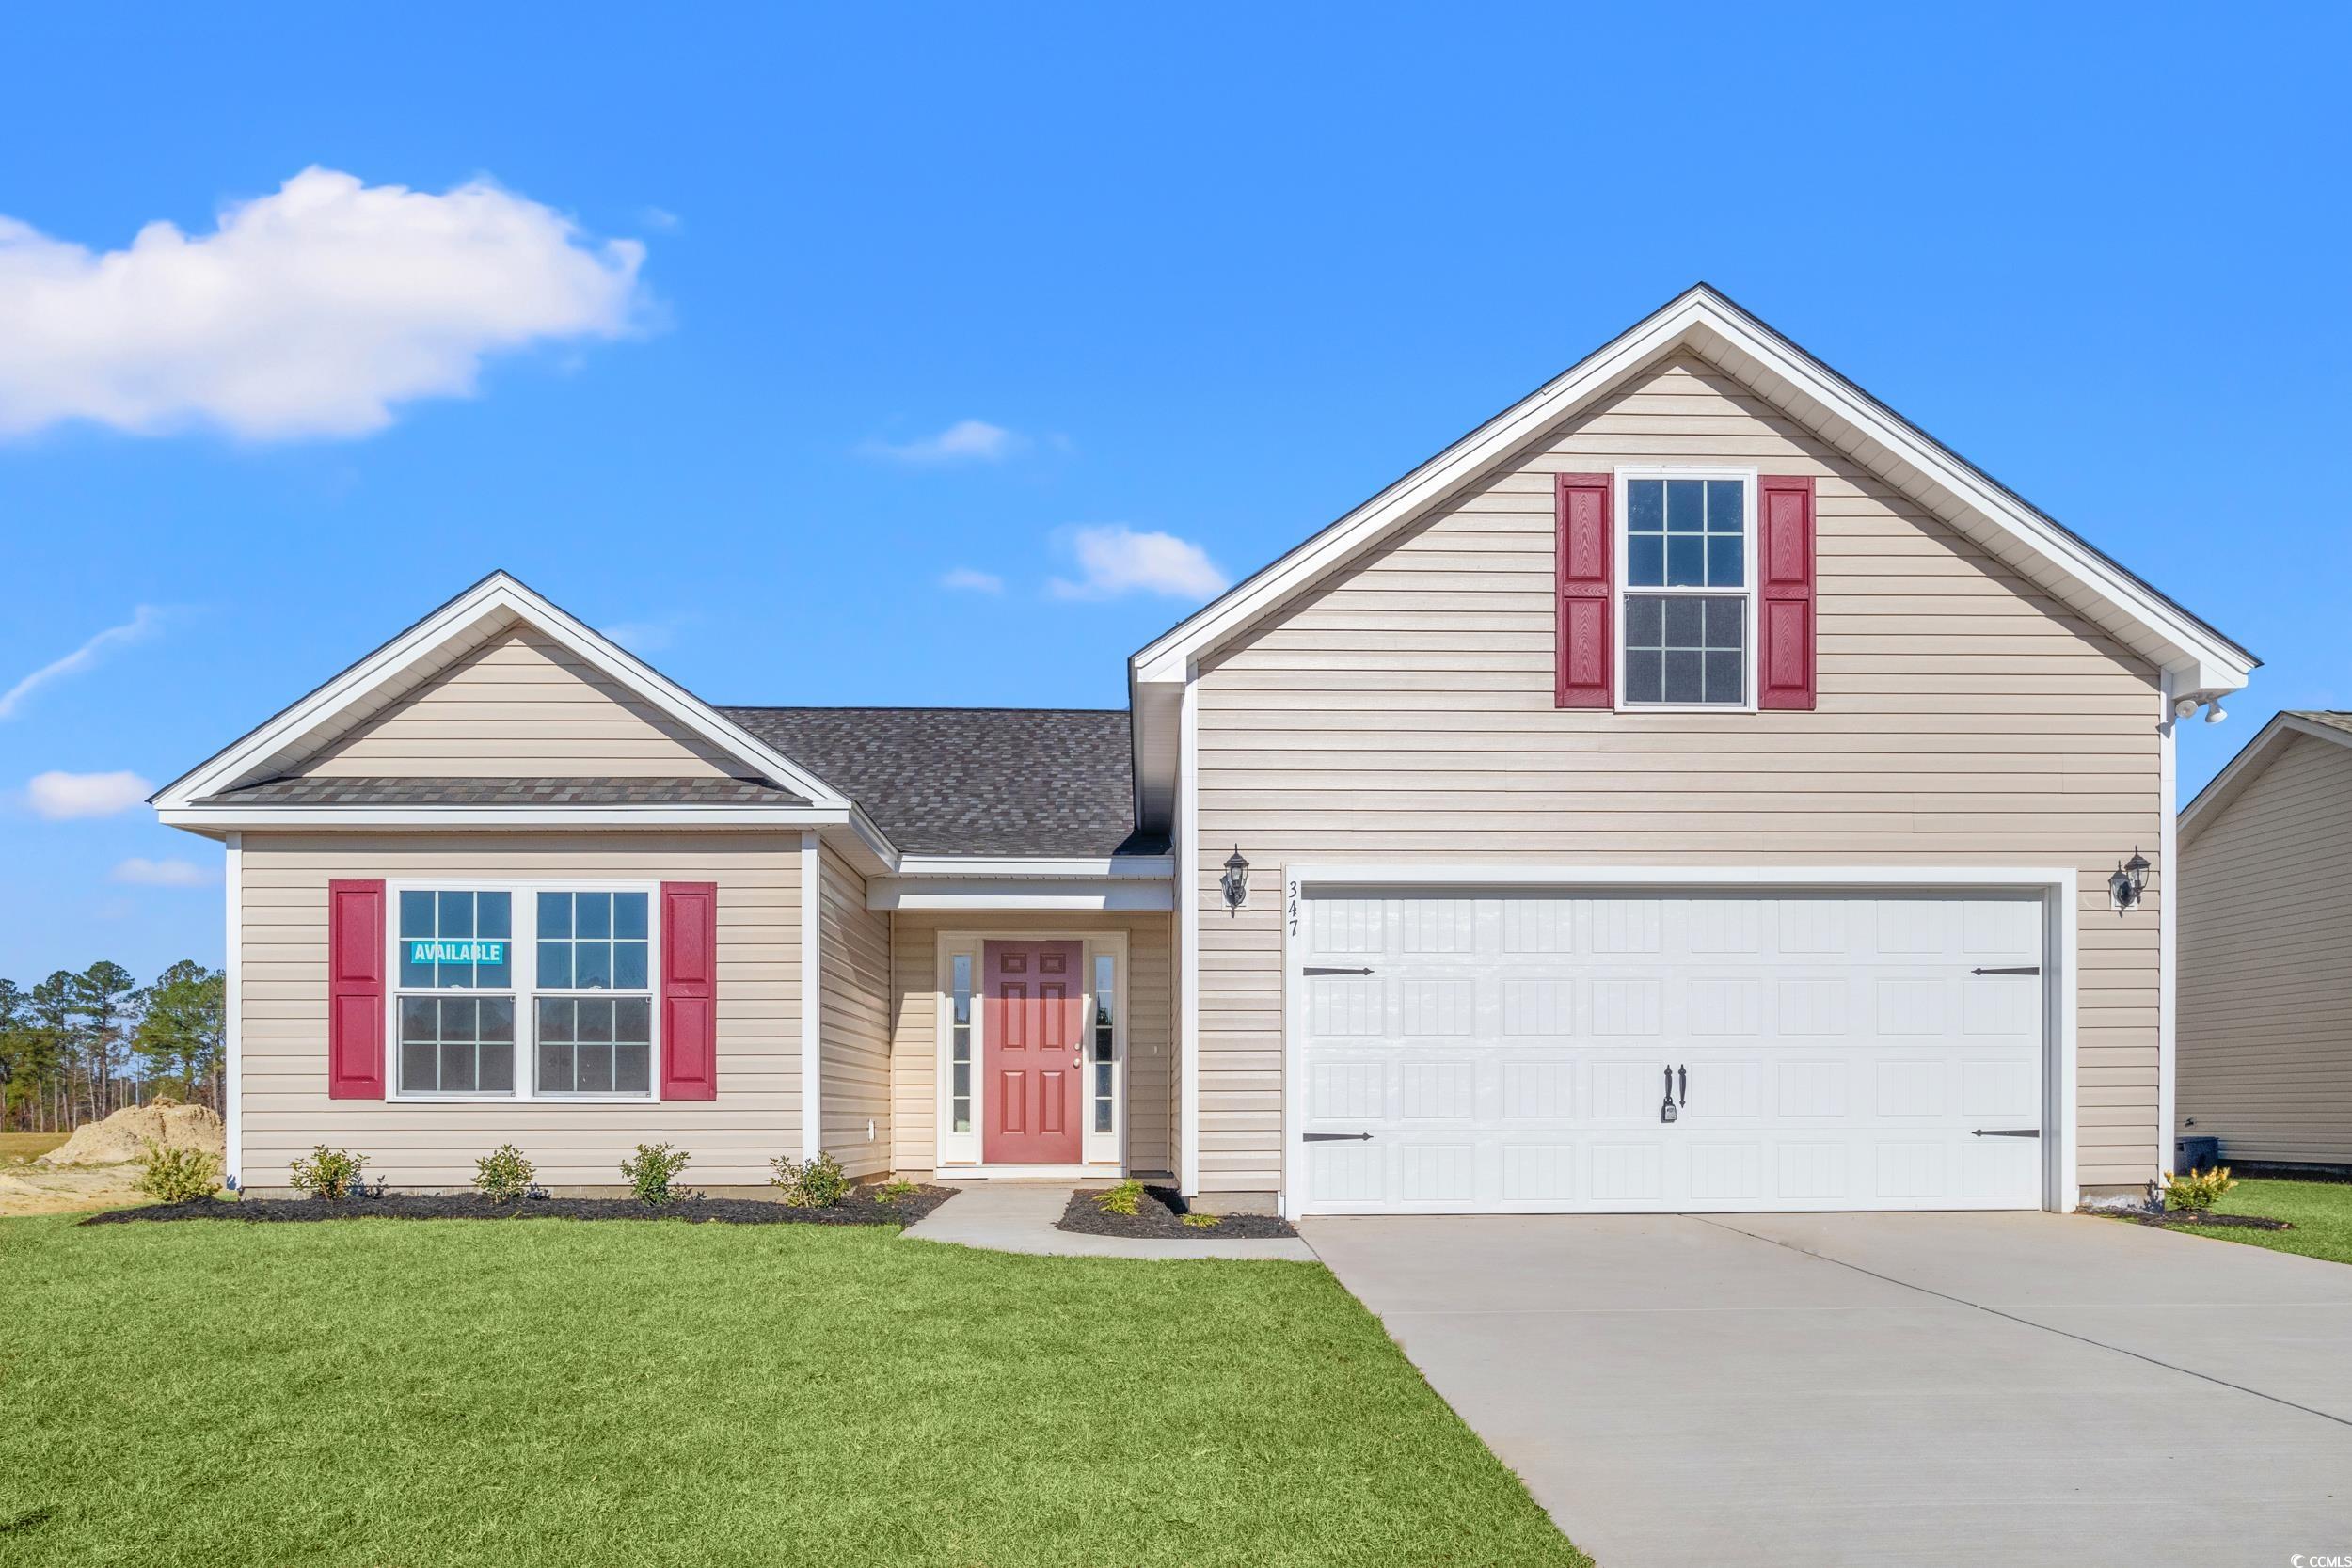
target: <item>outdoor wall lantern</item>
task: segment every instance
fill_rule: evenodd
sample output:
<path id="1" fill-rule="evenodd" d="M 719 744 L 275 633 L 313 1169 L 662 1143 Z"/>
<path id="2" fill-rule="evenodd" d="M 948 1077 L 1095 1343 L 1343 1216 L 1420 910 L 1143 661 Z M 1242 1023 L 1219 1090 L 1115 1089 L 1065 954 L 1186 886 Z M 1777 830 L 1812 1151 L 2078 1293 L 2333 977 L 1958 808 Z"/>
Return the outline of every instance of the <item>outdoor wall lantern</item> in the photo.
<path id="1" fill-rule="evenodd" d="M 1236 915 L 1246 902 L 1249 865 L 1235 845 L 1233 852 L 1225 863 L 1220 883 L 1229 913 Z"/>
<path id="2" fill-rule="evenodd" d="M 2108 879 L 2113 905 L 2120 911 L 2128 911 L 2140 904 L 2151 864 L 2136 848 L 2132 857 L 2121 864 Z"/>

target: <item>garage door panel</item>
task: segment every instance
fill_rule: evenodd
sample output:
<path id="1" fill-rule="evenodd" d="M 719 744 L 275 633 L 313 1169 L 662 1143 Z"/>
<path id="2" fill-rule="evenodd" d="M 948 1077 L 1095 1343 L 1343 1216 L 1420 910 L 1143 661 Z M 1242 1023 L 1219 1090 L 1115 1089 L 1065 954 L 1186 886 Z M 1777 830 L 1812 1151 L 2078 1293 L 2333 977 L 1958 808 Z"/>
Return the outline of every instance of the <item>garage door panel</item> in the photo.
<path id="1" fill-rule="evenodd" d="M 2038 975 L 1972 973 L 2037 964 L 2042 938 L 2040 900 L 2025 895 L 1511 894 L 1311 897 L 1302 908 L 1303 963 L 1373 972 L 1306 977 L 1300 1015 L 1301 1130 L 1327 1135 L 1302 1148 L 1303 1212 L 2033 1206 L 2040 1195 L 2041 1148 L 2033 1138 L 1977 1138 L 1974 1132 L 2038 1128 L 2042 1089 L 2042 997 Z M 1661 1118 L 1670 1083 L 1679 1093 L 1674 1122 Z"/>

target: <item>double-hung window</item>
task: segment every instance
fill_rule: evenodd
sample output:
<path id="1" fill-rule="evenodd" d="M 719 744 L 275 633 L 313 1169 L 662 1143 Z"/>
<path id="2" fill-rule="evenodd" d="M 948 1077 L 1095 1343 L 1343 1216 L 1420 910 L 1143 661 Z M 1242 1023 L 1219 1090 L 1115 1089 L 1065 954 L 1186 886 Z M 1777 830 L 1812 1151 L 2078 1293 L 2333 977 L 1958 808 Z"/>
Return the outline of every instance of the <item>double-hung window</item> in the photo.
<path id="1" fill-rule="evenodd" d="M 1619 705 L 1626 707 L 1753 707 L 1755 475 L 1742 472 L 1621 469 L 1621 569 L 1618 575 Z"/>
<path id="2" fill-rule="evenodd" d="M 399 888 L 393 953 L 396 1098 L 651 1099 L 657 1078 L 653 893 L 643 887 L 471 884 Z"/>

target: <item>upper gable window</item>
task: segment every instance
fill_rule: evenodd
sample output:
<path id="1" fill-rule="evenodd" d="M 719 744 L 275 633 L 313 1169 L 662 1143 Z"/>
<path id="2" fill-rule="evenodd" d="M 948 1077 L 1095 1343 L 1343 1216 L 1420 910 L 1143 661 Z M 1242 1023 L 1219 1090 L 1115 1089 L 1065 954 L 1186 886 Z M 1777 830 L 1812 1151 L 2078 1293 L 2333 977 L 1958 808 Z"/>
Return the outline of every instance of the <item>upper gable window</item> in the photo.
<path id="1" fill-rule="evenodd" d="M 1619 470 L 1622 568 L 1617 586 L 1620 707 L 1752 707 L 1754 478 L 1747 473 L 1627 470 Z"/>

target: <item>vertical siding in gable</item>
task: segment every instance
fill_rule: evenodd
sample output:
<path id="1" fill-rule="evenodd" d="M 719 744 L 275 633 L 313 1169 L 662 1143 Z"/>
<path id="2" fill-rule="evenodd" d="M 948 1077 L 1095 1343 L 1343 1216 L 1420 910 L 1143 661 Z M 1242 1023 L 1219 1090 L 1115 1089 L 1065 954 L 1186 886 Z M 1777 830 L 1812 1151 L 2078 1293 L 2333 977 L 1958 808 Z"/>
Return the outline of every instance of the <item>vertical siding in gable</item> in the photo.
<path id="1" fill-rule="evenodd" d="M 2182 1132 L 2221 1138 L 2223 1159 L 2352 1164 L 2352 911 L 2341 895 L 2352 874 L 2352 751 L 2324 739 L 2297 736 L 2183 847 L 2176 1077 L 2178 1116 L 2197 1123 Z"/>
<path id="2" fill-rule="evenodd" d="M 303 776 L 468 777 L 725 777 L 742 773 L 722 751 L 628 691 L 550 639 L 529 627 L 517 626 L 345 735 L 293 770 Z"/>
<path id="3" fill-rule="evenodd" d="M 2008 567 L 1711 368 L 1686 357 L 1565 424 L 1506 468 L 1264 617 L 1204 664 L 1199 693 L 1201 1169 L 1209 1192 L 1280 1188 L 1281 1013 L 1276 899 L 1229 918 L 1215 891 L 1219 866 L 1235 842 L 1252 861 L 1254 885 L 1279 888 L 1285 863 L 1316 859 L 1679 863 L 2073 864 L 2081 870 L 2080 1179 L 2091 1186 L 2144 1180 L 2156 1152 L 2156 916 L 2162 868 L 2144 909 L 2121 919 L 2106 907 L 2105 876 L 2136 847 L 2155 857 L 2160 825 L 2157 673 Z M 1817 478 L 1819 705 L 1812 712 L 1635 715 L 1557 709 L 1553 690 L 1554 474 L 1669 460 L 1748 465 Z"/>
<path id="4" fill-rule="evenodd" d="M 891 956 L 890 915 L 866 910 L 865 879 L 829 847 L 821 850 L 819 887 L 821 993 L 819 1044 L 822 1073 L 822 1145 L 854 1178 L 880 1175 L 891 1169 L 893 1146 L 889 1026 Z"/>

